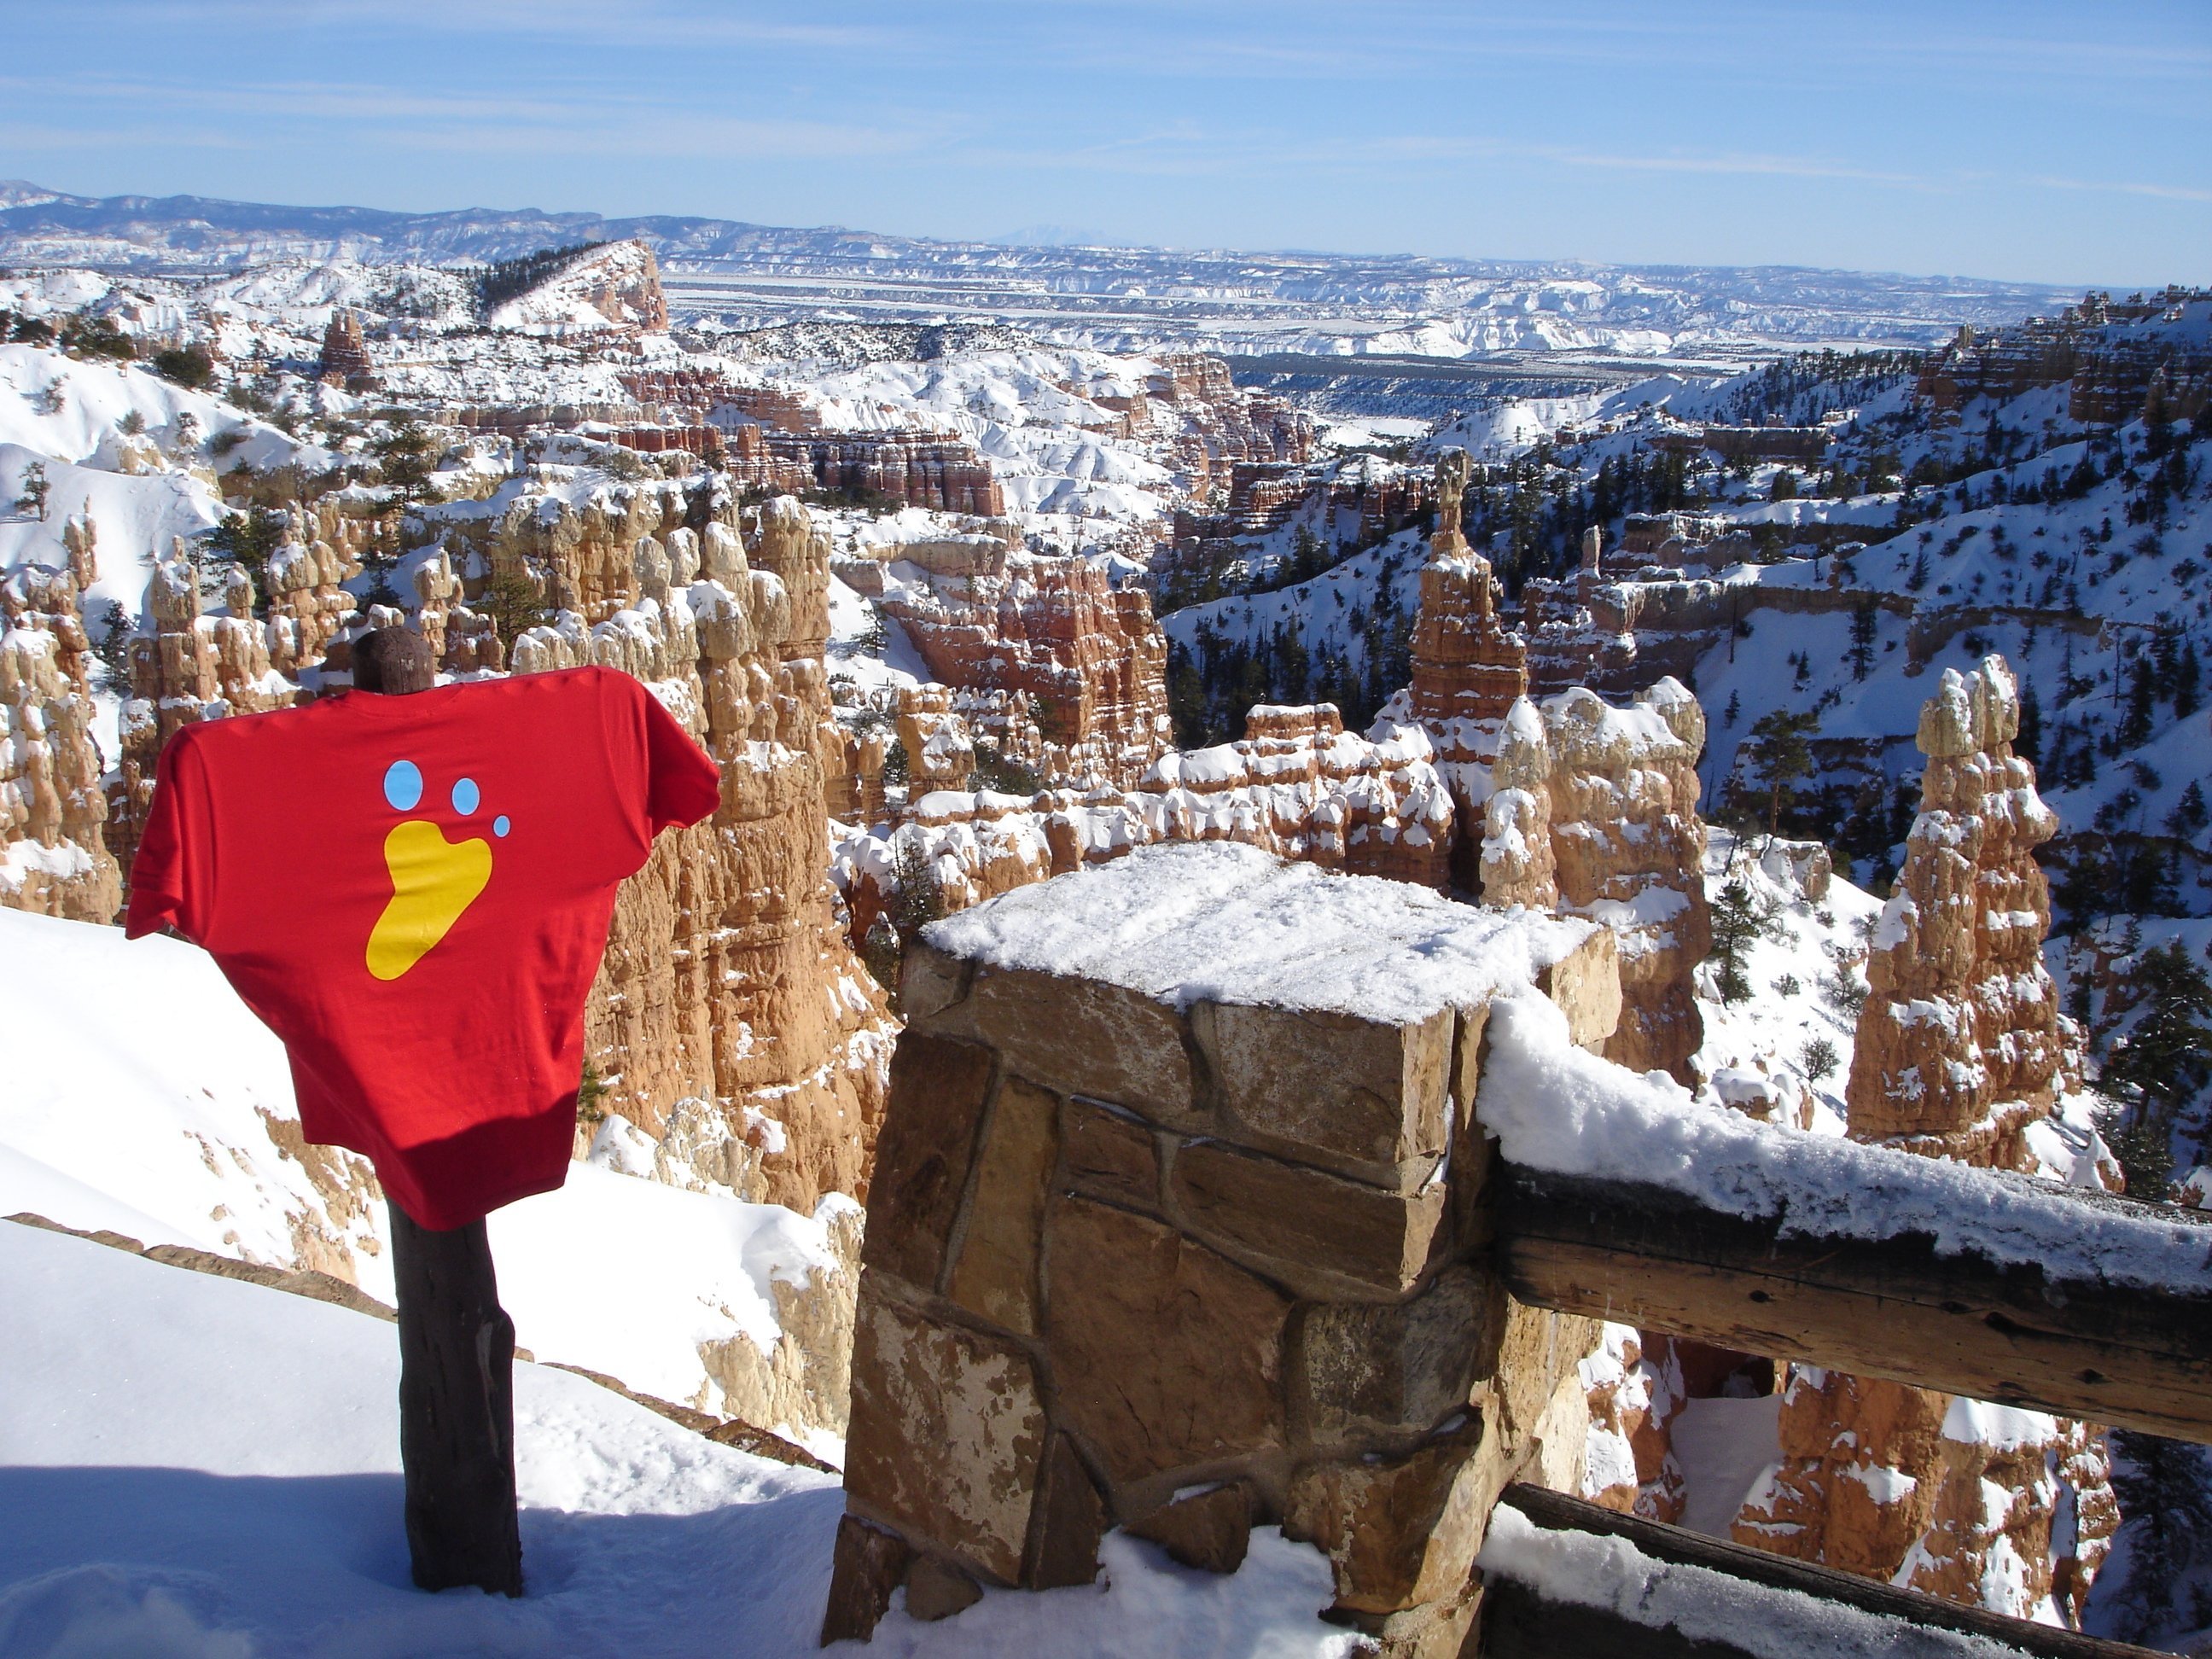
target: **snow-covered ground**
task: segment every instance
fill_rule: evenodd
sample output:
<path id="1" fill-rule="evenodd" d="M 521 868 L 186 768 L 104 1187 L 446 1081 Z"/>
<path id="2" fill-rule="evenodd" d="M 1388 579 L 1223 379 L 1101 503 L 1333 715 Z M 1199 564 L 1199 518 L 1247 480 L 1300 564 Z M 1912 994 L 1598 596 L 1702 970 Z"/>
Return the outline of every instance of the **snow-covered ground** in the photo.
<path id="1" fill-rule="evenodd" d="M 583 1379 L 529 1363 L 515 1366 L 516 1443 L 526 1593 L 514 1601 L 463 1589 L 430 1596 L 410 1586 L 398 1460 L 397 1354 L 390 1325 L 349 1310 L 153 1263 L 88 1242 L 0 1222 L 0 1654 L 207 1659 L 413 1659 L 414 1655 L 731 1656 L 799 1659 L 816 1651 L 842 1496 L 835 1480 L 721 1447 Z M 1332 1596 L 1327 1561 L 1269 1529 L 1256 1535 L 1244 1569 L 1225 1579 L 1176 1566 L 1150 1546 L 1111 1534 L 1099 1585 L 1040 1594 L 996 1591 L 953 1620 L 921 1626 L 895 1607 L 870 1650 L 896 1656 L 1006 1654 L 1320 1659 L 1350 1654 L 1353 1638 L 1313 1616 Z"/>
<path id="2" fill-rule="evenodd" d="M 289 1071 L 281 1044 L 242 1005 L 204 952 L 160 935 L 127 942 L 119 930 L 0 909 L 0 1048 L 8 1054 L 9 1085 L 0 1095 L 0 1216 L 29 1211 L 77 1230 L 112 1229 L 146 1244 L 179 1243 L 276 1267 L 332 1270 L 387 1304 L 392 1297 L 386 1212 L 365 1162 L 331 1148 L 319 1154 L 320 1181 L 302 1163 Z M 516 1321 L 519 1342 L 541 1357 L 605 1372 L 644 1393 L 718 1412 L 724 1398 L 707 1352 L 743 1336 L 765 1356 L 781 1340 L 776 1287 L 843 1271 L 832 1231 L 852 1200 L 833 1196 L 813 1218 L 576 1163 L 562 1188 L 498 1211 L 489 1224 L 502 1303 Z M 835 1456 L 816 1424 L 766 1424 Z"/>

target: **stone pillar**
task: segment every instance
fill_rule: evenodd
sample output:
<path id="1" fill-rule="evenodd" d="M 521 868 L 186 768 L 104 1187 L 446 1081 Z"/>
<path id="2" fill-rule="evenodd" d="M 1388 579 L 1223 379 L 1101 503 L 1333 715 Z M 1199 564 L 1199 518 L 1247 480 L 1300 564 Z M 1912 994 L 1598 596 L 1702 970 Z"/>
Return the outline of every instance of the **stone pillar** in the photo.
<path id="1" fill-rule="evenodd" d="M 1610 934 L 1582 923 L 1477 911 L 1396 882 L 1330 875 L 1235 845 L 1146 848 L 1101 870 L 1016 891 L 933 927 L 908 954 L 902 994 L 910 1024 L 897 1049 L 871 1195 L 858 1316 L 846 1493 L 823 1640 L 868 1634 L 902 1582 L 914 1617 L 957 1613 L 989 1584 L 1044 1588 L 1091 1581 L 1103 1532 L 1119 1525 L 1190 1565 L 1233 1571 L 1257 1523 L 1319 1546 L 1334 1564 L 1338 1616 L 1401 1656 L 1457 1653 L 1474 1615 L 1469 1571 L 1495 1497 L 1509 1480 L 1577 1480 L 1588 1417 L 1576 1364 L 1597 1346 L 1598 1325 L 1513 1304 L 1485 1265 L 1486 1144 L 1470 1120 L 1488 1003 L 1538 963 L 1589 1043 L 1602 1042 L 1620 1006 Z M 1309 944 L 1331 930 L 1314 905 L 1346 907 L 1321 986 L 1253 962 L 1248 941 L 1295 925 Z"/>

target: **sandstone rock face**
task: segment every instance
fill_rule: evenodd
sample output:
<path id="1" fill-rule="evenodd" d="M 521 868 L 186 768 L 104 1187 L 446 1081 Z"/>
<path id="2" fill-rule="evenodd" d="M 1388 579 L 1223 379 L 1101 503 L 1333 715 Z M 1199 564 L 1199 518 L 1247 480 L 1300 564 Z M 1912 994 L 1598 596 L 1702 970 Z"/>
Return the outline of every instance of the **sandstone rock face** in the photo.
<path id="1" fill-rule="evenodd" d="M 1620 709 L 1580 686 L 1534 704 L 1525 699 L 1515 703 L 1496 733 L 1478 869 L 1485 903 L 1553 909 L 1604 921 L 1616 935 L 1620 957 L 1621 1015 L 1604 1044 L 1607 1057 L 1638 1070 L 1666 1069 L 1686 1081 L 1689 1060 L 1703 1039 L 1692 976 L 1711 945 L 1704 885 L 1705 830 L 1697 811 L 1705 724 L 1696 699 L 1674 680 L 1665 678 Z"/>
<path id="2" fill-rule="evenodd" d="M 1666 1069 L 1682 1080 L 1704 1035 L 1692 977 L 1711 945 L 1704 878 L 1705 833 L 1697 811 L 1705 721 L 1694 697 L 1671 678 L 1640 692 L 1630 708 L 1612 708 L 1588 690 L 1570 690 L 1544 703 L 1544 726 L 1551 750 L 1549 827 L 1561 911 L 1607 921 L 1620 942 L 1623 1016 L 1603 1050 L 1607 1057 L 1635 1070 Z"/>
<path id="3" fill-rule="evenodd" d="M 1386 708 L 1377 733 L 1394 724 L 1417 724 L 1427 732 L 1458 809 L 1462 832 L 1453 868 L 1455 884 L 1470 891 L 1477 888 L 1482 818 L 1491 788 L 1491 770 L 1507 713 L 1528 688 L 1526 641 L 1501 621 L 1491 565 L 1468 545 L 1461 525 L 1461 501 L 1469 468 L 1464 452 L 1449 451 L 1437 463 L 1437 525 L 1420 578 L 1420 605 L 1412 644 L 1412 684 L 1405 696 Z"/>
<path id="4" fill-rule="evenodd" d="M 349 307 L 334 307 L 325 332 L 318 368 L 318 379 L 324 383 L 357 390 L 373 386 L 375 379 L 373 363 L 368 350 L 359 314 Z"/>
<path id="5" fill-rule="evenodd" d="M 2024 1130 L 2051 1109 L 2061 1048 L 2056 990 L 2039 956 L 2050 917 L 2047 888 L 2032 851 L 2056 831 L 2057 821 L 2036 794 L 2033 766 L 2011 751 L 2020 721 L 2016 685 L 2002 659 L 1990 656 L 1967 676 L 1949 670 L 1922 713 L 1917 743 L 1926 758 L 1921 811 L 1866 967 L 1871 991 L 1860 1018 L 1847 1096 L 1852 1137 L 1977 1164 L 2025 1167 Z"/>
<path id="6" fill-rule="evenodd" d="M 1601 1352 L 1579 1363 L 1590 1425 L 1583 1495 L 1604 1507 L 1669 1522 L 1680 1522 L 1687 1496 L 1685 1474 L 1670 1443 L 1669 1423 L 1686 1399 L 1682 1372 L 1668 1337 L 1648 1338 L 1626 1326 L 1607 1323 Z"/>
<path id="7" fill-rule="evenodd" d="M 1782 1461 L 1753 1492 L 1731 1528 L 1737 1541 L 2022 1618 L 2035 1618 L 2047 1608 L 2075 1620 L 2119 1520 L 2101 1430 L 2039 1413 L 1990 1406 L 1880 1380 L 1794 1366 L 1780 1412 Z"/>
<path id="8" fill-rule="evenodd" d="M 910 799 L 940 790 L 960 791 L 968 787 L 975 772 L 975 745 L 965 720 L 954 712 L 952 690 L 943 685 L 927 684 L 897 688 L 895 726 L 908 758 Z"/>
<path id="9" fill-rule="evenodd" d="M 881 996 L 836 930 L 820 851 L 828 781 L 844 754 L 820 661 L 828 631 L 828 546 L 797 501 L 781 497 L 761 507 L 749 547 L 733 501 L 696 532 L 685 520 L 692 505 L 679 489 L 648 485 L 630 492 L 602 492 L 581 512 L 538 510 L 526 496 L 493 533 L 489 562 L 600 614 L 595 627 L 574 613 L 515 641 L 508 667 L 520 673 L 598 661 L 643 678 L 722 765 L 723 805 L 710 821 L 661 836 L 647 866 L 623 887 L 587 1015 L 587 1050 L 609 1090 L 607 1104 L 657 1135 L 680 1100 L 716 1101 L 730 1129 L 758 1150 L 757 1187 L 739 1194 L 810 1211 L 825 1192 L 863 1194 L 891 1033 Z"/>
<path id="10" fill-rule="evenodd" d="M 1107 979 L 951 955 L 923 937 L 906 955 L 902 998 L 911 1023 L 899 1044 L 869 1216 L 847 1481 L 851 1514 L 895 1528 L 916 1559 L 1025 1587 L 1090 1582 L 1103 1529 L 1120 1523 L 1194 1566 L 1233 1571 L 1255 1525 L 1275 1522 L 1329 1553 L 1340 1616 L 1396 1656 L 1455 1650 L 1473 1615 L 1472 1564 L 1498 1492 L 1513 1478 L 1579 1481 L 1587 1413 L 1577 1364 L 1598 1345 L 1595 1323 L 1514 1306 L 1489 1270 L 1471 1115 L 1485 1006 L 1373 1013 L 1273 1006 L 1213 988 L 1139 992 Z M 1188 922 L 1170 859 L 1114 933 L 1125 944 Z M 879 1550 L 840 1554 L 832 1609 L 873 1605 Z M 1533 960 L 1559 959 L 1585 936 L 1534 915 L 1503 925 L 1528 930 Z M 951 1356 L 988 1378 L 951 1398 Z M 1435 901 L 1378 881 L 1376 902 Z"/>
<path id="11" fill-rule="evenodd" d="M 242 572 L 232 571 L 224 588 L 227 615 L 205 616 L 201 596 L 202 572 L 178 543 L 173 557 L 157 565 L 149 586 L 146 605 L 155 631 L 130 642 L 131 696 L 122 707 L 119 721 L 122 755 L 110 796 L 111 846 L 125 866 L 135 851 L 150 800 L 160 750 L 174 731 L 196 721 L 289 706 L 301 696 L 298 687 L 270 665 L 267 627 L 252 617 L 252 587 Z"/>
<path id="12" fill-rule="evenodd" d="M 951 513 L 998 518 L 1007 511 L 1004 491 L 988 459 L 967 440 L 951 434 L 900 431 L 809 432 L 768 431 L 761 436 L 766 457 L 802 468 L 823 489 Z"/>
<path id="13" fill-rule="evenodd" d="M 121 906 L 121 871 L 104 839 L 108 808 L 101 787 L 103 762 L 92 731 L 91 650 L 79 617 L 81 585 L 97 575 L 89 520 L 70 523 L 71 568 L 22 566 L 0 584 L 0 605 L 8 629 L 0 642 L 0 904 L 72 920 L 106 922 Z"/>
<path id="14" fill-rule="evenodd" d="M 1149 597 L 1139 587 L 1114 588 L 1105 573 L 1079 559 L 1014 555 L 956 575 L 932 578 L 927 590 L 884 602 L 883 611 L 903 627 L 937 681 L 956 690 L 1024 695 L 1046 746 L 1044 771 L 1052 777 L 1127 787 L 1173 745 L 1164 684 L 1165 641 L 1152 616 Z"/>

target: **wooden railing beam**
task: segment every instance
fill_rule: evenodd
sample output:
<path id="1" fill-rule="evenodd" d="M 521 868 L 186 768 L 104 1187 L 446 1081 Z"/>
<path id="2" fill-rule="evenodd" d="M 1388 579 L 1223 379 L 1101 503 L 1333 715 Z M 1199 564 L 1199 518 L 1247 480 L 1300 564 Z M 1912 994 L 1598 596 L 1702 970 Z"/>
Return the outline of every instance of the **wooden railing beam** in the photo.
<path id="1" fill-rule="evenodd" d="M 1944 1254 L 1928 1235 L 1850 1239 L 1785 1234 L 1778 1221 L 1726 1214 L 1659 1186 L 1549 1174 L 1501 1164 L 1497 1176 L 1498 1267 L 1508 1288 L 1525 1304 L 1617 1321 L 1727 1346 L 2172 1437 L 2212 1443 L 2212 1224 L 2204 1228 L 2208 1271 L 2197 1285 L 2149 1289 L 2055 1264 L 1992 1261 L 1975 1254 Z M 2198 1212 L 2128 1206 L 2163 1224 Z M 2127 1200 L 2084 1194 L 2073 1201 L 2107 1209 Z"/>

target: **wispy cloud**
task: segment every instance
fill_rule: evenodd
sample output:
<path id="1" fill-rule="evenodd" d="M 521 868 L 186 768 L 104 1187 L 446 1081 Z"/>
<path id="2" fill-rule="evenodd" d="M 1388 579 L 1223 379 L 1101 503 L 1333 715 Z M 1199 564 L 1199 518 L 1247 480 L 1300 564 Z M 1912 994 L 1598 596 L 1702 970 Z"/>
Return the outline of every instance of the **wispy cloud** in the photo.
<path id="1" fill-rule="evenodd" d="M 692 113 L 641 89 L 590 86 L 550 87 L 529 96 L 486 96 L 372 83 L 311 81 L 178 84 L 124 77 L 77 76 L 43 82 L 0 76 L 0 91 L 54 93 L 68 102 L 131 110 L 234 111 L 250 104 L 261 127 L 273 121 L 311 132 L 322 143 L 349 128 L 381 149 L 550 155 L 616 155 L 641 158 L 853 158 L 914 154 L 945 144 L 958 129 L 952 120 L 926 118 L 903 126 L 782 118 Z M 163 138 L 135 121 L 128 130 L 89 123 L 79 135 L 104 143 L 108 131 L 134 131 L 137 143 Z M 56 148 L 62 128 L 47 122 L 40 148 Z"/>

